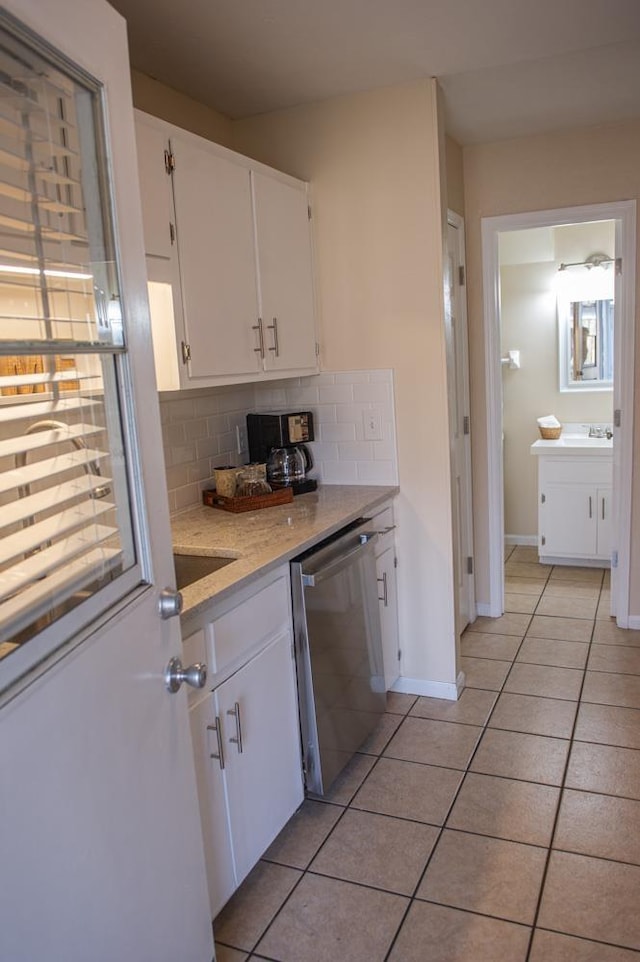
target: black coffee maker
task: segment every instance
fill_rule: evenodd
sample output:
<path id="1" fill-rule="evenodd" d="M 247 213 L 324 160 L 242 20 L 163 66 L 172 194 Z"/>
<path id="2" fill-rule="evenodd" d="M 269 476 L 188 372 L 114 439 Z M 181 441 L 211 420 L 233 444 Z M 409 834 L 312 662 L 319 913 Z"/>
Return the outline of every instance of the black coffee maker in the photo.
<path id="1" fill-rule="evenodd" d="M 314 441 L 313 412 L 294 412 L 292 413 L 249 413 L 246 418 L 250 461 L 267 463 L 267 479 L 273 488 L 291 486 L 294 495 L 317 490 L 317 481 L 306 476 L 314 463 L 305 442 Z"/>

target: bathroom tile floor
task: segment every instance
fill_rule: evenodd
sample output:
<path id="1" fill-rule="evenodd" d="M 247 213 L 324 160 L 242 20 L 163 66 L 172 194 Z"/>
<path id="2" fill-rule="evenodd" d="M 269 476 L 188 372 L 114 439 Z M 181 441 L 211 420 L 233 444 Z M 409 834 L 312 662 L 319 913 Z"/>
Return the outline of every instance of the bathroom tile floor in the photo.
<path id="1" fill-rule="evenodd" d="M 272 960 L 279 962 L 630 962 L 640 956 L 640 634 L 619 629 L 609 615 L 609 573 L 604 570 L 537 565 L 535 548 L 507 548 L 505 616 L 496 619 L 478 618 L 462 637 L 462 660 L 468 684 L 458 702 L 390 693 L 385 719 L 323 800 L 307 799 L 215 921 L 217 962 Z"/>

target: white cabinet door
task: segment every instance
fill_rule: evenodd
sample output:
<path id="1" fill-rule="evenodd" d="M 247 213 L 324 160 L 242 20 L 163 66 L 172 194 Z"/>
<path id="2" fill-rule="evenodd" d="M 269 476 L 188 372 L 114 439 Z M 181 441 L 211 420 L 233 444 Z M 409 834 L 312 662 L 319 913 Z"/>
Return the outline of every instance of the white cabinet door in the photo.
<path id="1" fill-rule="evenodd" d="M 165 166 L 165 152 L 168 147 L 168 138 L 163 130 L 146 122 L 139 114 L 136 118 L 135 129 L 140 182 L 145 253 L 149 256 L 170 258 L 173 252 L 171 234 L 172 211 L 171 180 Z"/>
<path id="2" fill-rule="evenodd" d="M 314 314 L 313 282 L 307 193 L 303 184 L 296 186 L 256 171 L 252 173 L 261 313 L 264 327 L 265 353 L 265 370 L 272 371 L 291 369 L 316 369 L 317 365 Z"/>
<path id="3" fill-rule="evenodd" d="M 176 164 L 173 176 L 176 220 L 186 342 L 189 356 L 188 371 L 191 380 L 219 375 L 240 375 L 261 370 L 261 358 L 257 327 L 258 311 L 250 178 L 249 169 L 217 154 L 203 141 L 201 145 L 175 134 L 170 141 Z"/>
<path id="4" fill-rule="evenodd" d="M 609 486 L 597 488 L 597 557 L 610 560 L 611 556 L 613 540 L 613 527 L 612 504 L 611 500 L 612 494 L 612 488 Z"/>
<path id="5" fill-rule="evenodd" d="M 399 640 L 397 610 L 397 591 L 395 561 L 395 549 L 393 544 L 376 557 L 376 566 L 378 585 L 378 592 L 383 652 L 383 663 L 385 687 L 388 691 L 399 677 Z"/>
<path id="6" fill-rule="evenodd" d="M 544 488 L 544 502 L 540 507 L 540 536 L 543 541 L 540 547 L 540 554 L 547 555 L 595 557 L 597 526 L 596 488 L 589 485 L 578 485 L 547 483 Z"/>
<path id="7" fill-rule="evenodd" d="M 220 728 L 220 742 L 218 738 L 219 718 L 215 715 L 213 694 L 208 693 L 189 711 L 204 847 L 207 878 L 209 891 L 211 918 L 215 917 L 237 887 L 227 810 L 226 791 L 224 775 L 224 754 L 220 752 L 222 733 Z"/>
<path id="8" fill-rule="evenodd" d="M 251 661 L 214 692 L 217 714 L 221 720 L 224 736 L 225 773 L 236 878 L 239 885 L 303 800 L 303 792 L 298 718 L 290 633 L 283 632 Z"/>

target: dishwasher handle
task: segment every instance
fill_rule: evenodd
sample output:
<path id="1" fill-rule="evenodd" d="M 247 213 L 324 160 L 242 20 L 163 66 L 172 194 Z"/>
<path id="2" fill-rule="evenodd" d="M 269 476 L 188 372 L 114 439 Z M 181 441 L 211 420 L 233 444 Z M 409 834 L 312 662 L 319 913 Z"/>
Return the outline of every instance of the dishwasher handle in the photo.
<path id="1" fill-rule="evenodd" d="M 356 555 L 376 541 L 378 537 L 378 532 L 362 532 L 358 533 L 358 542 L 351 548 L 341 553 L 329 562 L 323 567 L 312 573 L 306 573 L 302 572 L 302 585 L 305 587 L 314 587 L 333 575 L 349 564 Z"/>

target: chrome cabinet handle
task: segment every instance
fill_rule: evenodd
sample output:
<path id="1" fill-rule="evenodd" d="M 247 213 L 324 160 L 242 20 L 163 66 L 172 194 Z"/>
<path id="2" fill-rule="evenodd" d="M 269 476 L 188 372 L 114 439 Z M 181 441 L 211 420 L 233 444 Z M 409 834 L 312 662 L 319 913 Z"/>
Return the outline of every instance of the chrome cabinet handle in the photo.
<path id="1" fill-rule="evenodd" d="M 279 357 L 279 342 L 278 338 L 277 317 L 273 317 L 273 323 L 267 326 L 269 330 L 273 330 L 273 337 L 274 345 L 268 349 L 275 354 L 275 357 Z"/>
<path id="2" fill-rule="evenodd" d="M 265 355 L 264 346 L 264 342 L 263 321 L 259 316 L 257 324 L 252 326 L 252 330 L 258 331 L 259 346 L 253 349 L 255 353 L 259 353 L 261 358 L 264 359 Z"/>
<path id="3" fill-rule="evenodd" d="M 215 724 L 206 726 L 208 731 L 215 731 L 216 735 L 218 752 L 209 754 L 211 759 L 218 759 L 221 771 L 225 768 L 223 744 L 220 721 L 219 716 L 215 716 Z"/>
<path id="4" fill-rule="evenodd" d="M 176 693 L 184 682 L 196 689 L 201 689 L 205 686 L 207 677 L 207 665 L 200 663 L 196 663 L 183 669 L 183 667 L 180 657 L 174 657 L 169 662 L 165 671 L 165 682 L 167 690 L 172 693 Z"/>
<path id="5" fill-rule="evenodd" d="M 604 522 L 605 518 L 605 499 L 606 498 L 602 497 L 602 519 Z"/>
<path id="6" fill-rule="evenodd" d="M 230 742 L 236 744 L 237 746 L 238 753 L 243 753 L 243 746 L 241 721 L 240 706 L 238 702 L 234 702 L 234 709 L 227 710 L 227 715 L 235 717 L 236 732 L 236 736 L 229 739 Z"/>
<path id="7" fill-rule="evenodd" d="M 382 578 L 377 578 L 378 583 L 382 583 L 383 587 L 383 593 L 382 598 L 378 596 L 378 600 L 384 604 L 384 607 L 388 607 L 388 590 L 387 573 L 383 572 Z"/>
<path id="8" fill-rule="evenodd" d="M 592 509 L 592 496 L 589 496 L 588 500 L 589 502 L 589 516 L 590 520 L 593 516 Z"/>

